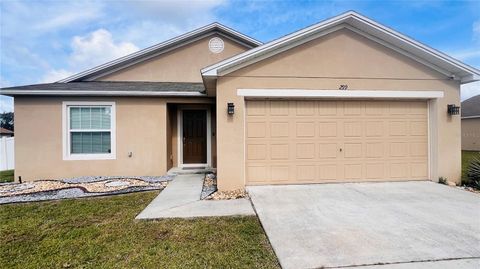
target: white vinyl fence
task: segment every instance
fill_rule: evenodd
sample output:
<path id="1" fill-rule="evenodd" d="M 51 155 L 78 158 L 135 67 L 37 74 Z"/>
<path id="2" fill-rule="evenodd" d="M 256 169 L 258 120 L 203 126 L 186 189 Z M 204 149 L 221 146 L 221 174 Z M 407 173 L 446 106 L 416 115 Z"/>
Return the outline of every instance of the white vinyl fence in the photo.
<path id="1" fill-rule="evenodd" d="M 14 169 L 14 137 L 2 137 L 0 140 L 0 171 L 9 170 Z"/>

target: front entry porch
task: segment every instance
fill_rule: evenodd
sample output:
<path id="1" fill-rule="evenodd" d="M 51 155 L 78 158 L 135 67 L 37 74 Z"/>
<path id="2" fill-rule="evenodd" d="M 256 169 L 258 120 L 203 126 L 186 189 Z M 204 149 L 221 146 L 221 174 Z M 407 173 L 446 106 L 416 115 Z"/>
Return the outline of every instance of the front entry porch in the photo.
<path id="1" fill-rule="evenodd" d="M 215 114 L 216 116 L 214 104 L 175 104 L 167 104 L 167 169 L 175 174 L 194 171 L 199 169 L 212 168 L 216 166 L 216 159 Z"/>

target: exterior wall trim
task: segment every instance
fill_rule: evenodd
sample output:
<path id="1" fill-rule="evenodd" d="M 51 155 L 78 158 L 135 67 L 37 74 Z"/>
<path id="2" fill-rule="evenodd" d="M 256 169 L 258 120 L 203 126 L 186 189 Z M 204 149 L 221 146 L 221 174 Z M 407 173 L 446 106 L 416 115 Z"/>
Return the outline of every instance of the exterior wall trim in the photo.
<path id="1" fill-rule="evenodd" d="M 469 116 L 461 117 L 462 121 L 464 119 L 473 119 L 480 118 L 480 115 L 476 115 L 478 116 Z"/>
<path id="2" fill-rule="evenodd" d="M 63 160 L 112 160 L 116 159 L 116 102 L 90 101 L 63 101 L 62 104 L 62 144 Z M 111 106 L 111 129 L 110 127 L 111 135 L 111 153 L 107 154 L 70 154 L 70 140 L 68 131 L 69 117 L 68 111 L 68 107 L 73 105 L 82 106 Z"/>
<path id="3" fill-rule="evenodd" d="M 212 141 L 211 118 L 211 110 L 209 107 L 203 108 L 187 106 L 179 106 L 177 112 L 177 159 L 178 167 L 194 167 L 203 166 L 212 167 Z M 206 110 L 207 124 L 206 122 L 207 132 L 207 163 L 201 164 L 183 164 L 183 143 L 182 139 L 183 135 L 183 110 L 191 110 L 189 109 L 200 110 Z"/>
<path id="4" fill-rule="evenodd" d="M 271 98 L 269 97 L 298 98 L 387 98 L 410 99 L 424 99 L 443 98 L 444 94 L 443 91 L 391 91 L 369 90 L 318 90 L 296 89 L 237 89 L 237 96 L 243 96 L 247 98 Z"/>

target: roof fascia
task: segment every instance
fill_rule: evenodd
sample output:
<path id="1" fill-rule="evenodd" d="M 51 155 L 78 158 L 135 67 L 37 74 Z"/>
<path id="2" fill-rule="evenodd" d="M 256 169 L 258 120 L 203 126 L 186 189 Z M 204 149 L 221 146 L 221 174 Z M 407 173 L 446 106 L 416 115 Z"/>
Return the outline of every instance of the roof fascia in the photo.
<path id="1" fill-rule="evenodd" d="M 2 90 L 1 94 L 9 96 L 22 95 L 34 95 L 57 96 L 169 96 L 192 97 L 206 97 L 207 95 L 203 93 L 197 92 L 188 92 L 166 91 L 163 92 L 159 91 L 95 91 L 73 90 L 64 91 L 58 90 Z"/>

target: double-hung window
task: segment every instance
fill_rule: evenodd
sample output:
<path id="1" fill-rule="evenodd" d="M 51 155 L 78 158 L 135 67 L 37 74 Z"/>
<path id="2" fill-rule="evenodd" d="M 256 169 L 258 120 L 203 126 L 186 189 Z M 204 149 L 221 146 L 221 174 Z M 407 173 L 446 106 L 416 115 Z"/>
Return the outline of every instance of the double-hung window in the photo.
<path id="1" fill-rule="evenodd" d="M 64 118 L 64 159 L 69 160 L 84 160 L 107 159 L 115 159 L 115 102 L 63 102 Z"/>

